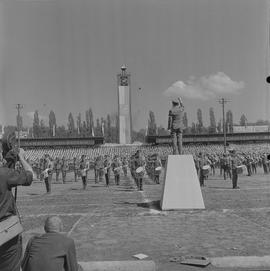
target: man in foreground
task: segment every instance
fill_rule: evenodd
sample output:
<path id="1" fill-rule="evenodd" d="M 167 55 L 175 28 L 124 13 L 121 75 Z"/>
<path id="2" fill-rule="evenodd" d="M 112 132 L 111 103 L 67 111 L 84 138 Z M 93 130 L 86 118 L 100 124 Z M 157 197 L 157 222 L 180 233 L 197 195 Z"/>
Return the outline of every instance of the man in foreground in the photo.
<path id="1" fill-rule="evenodd" d="M 78 265 L 76 255 L 75 245 L 73 240 L 62 233 L 63 229 L 63 224 L 61 219 L 57 216 L 51 216 L 46 219 L 44 227 L 45 232 L 46 233 L 40 236 L 35 236 L 30 239 L 27 245 L 22 263 L 22 271 L 65 271 L 82 271 L 82 267 Z"/>

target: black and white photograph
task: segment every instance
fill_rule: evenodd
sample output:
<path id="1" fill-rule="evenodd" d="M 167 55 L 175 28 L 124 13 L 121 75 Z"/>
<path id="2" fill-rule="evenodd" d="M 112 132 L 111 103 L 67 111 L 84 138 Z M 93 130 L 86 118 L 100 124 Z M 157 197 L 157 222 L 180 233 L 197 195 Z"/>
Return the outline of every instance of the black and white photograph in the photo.
<path id="1" fill-rule="evenodd" d="M 0 0 L 0 271 L 198 271 L 270 270 L 270 0 Z"/>

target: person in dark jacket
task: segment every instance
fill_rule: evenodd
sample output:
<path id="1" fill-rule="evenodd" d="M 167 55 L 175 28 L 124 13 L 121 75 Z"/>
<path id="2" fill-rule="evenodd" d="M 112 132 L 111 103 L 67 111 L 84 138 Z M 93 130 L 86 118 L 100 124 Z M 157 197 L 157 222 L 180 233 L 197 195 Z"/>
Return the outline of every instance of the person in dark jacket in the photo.
<path id="1" fill-rule="evenodd" d="M 46 220 L 44 226 L 45 234 L 39 236 L 35 236 L 31 238 L 28 242 L 22 262 L 22 271 L 80 271 L 82 270 L 81 266 L 77 263 L 76 252 L 74 240 L 68 237 L 63 233 L 63 224 L 61 219 L 57 216 L 49 216 Z"/>
<path id="2" fill-rule="evenodd" d="M 4 138 L 2 141 L 3 156 L 6 161 L 7 167 L 1 167 L 0 170 L 0 222 L 4 220 L 13 215 L 18 215 L 16 205 L 15 199 L 12 193 L 12 188 L 20 185 L 27 186 L 31 185 L 33 178 L 36 178 L 31 166 L 26 160 L 24 156 L 24 151 L 21 149 L 16 150 L 11 147 L 13 146 L 7 146 L 10 144 L 9 139 Z M 0 246 L 0 271 L 20 271 L 20 262 L 22 254 L 22 240 L 20 235 L 18 235 L 13 238 L 7 242 Z M 22 166 L 23 170 L 19 171 L 15 171 L 15 165 L 17 160 L 19 160 Z"/>

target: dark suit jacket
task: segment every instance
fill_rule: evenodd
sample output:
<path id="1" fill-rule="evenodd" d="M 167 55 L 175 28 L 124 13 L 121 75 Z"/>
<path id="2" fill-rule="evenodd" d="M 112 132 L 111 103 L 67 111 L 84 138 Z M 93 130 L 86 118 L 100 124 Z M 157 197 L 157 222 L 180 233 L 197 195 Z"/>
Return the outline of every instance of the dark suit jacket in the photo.
<path id="1" fill-rule="evenodd" d="M 78 262 L 77 264 L 75 245 L 73 239 L 69 238 L 63 234 L 54 232 L 52 233 L 46 233 L 40 236 L 37 236 L 30 239 L 27 245 L 23 261 L 22 262 L 22 271 L 78 271 Z"/>

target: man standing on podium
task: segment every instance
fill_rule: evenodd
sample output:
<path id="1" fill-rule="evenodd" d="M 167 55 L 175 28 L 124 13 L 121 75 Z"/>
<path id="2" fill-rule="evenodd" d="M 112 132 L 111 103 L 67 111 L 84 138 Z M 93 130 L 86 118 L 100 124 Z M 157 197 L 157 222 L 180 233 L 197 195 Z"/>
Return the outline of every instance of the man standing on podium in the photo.
<path id="1" fill-rule="evenodd" d="M 181 99 L 182 98 L 172 99 L 172 107 L 170 111 L 169 110 L 168 125 L 168 129 L 171 133 L 171 135 L 173 142 L 173 154 L 182 154 L 182 134 L 184 126 L 183 123 L 184 106 Z"/>

